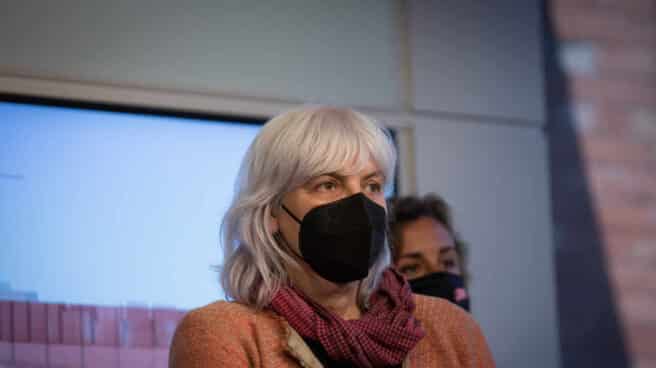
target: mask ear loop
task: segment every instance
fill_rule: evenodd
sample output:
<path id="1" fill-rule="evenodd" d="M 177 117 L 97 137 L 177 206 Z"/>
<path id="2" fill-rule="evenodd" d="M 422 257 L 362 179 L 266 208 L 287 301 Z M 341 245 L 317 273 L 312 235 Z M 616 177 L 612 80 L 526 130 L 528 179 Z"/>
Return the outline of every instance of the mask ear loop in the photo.
<path id="1" fill-rule="evenodd" d="M 273 234 L 275 240 L 282 244 L 285 249 L 290 253 L 299 261 L 305 263 L 304 258 L 297 252 L 291 246 L 286 240 L 279 229 L 277 232 Z M 283 203 L 281 206 L 289 216 L 293 218 L 300 226 L 301 222 Z"/>
<path id="2" fill-rule="evenodd" d="M 283 248 L 295 258 L 299 261 L 301 261 L 305 263 L 305 261 L 302 256 L 295 251 L 284 238 L 284 237 L 280 231 L 277 232 L 273 234 L 273 236 L 276 241 L 280 244 L 281 244 Z"/>
<path id="3" fill-rule="evenodd" d="M 291 217 L 300 225 L 301 225 L 302 221 L 297 218 L 284 204 L 281 204 L 281 206 L 285 211 Z"/>

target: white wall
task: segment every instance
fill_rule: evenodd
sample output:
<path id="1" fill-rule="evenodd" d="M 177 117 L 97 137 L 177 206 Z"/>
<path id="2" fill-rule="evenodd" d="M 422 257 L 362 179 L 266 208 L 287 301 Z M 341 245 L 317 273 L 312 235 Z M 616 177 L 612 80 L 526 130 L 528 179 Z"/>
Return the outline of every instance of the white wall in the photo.
<path id="1" fill-rule="evenodd" d="M 392 1 L 320 1 L 286 0 L 283 7 L 268 1 L 163 0 L 157 1 L 74 1 L 4 0 L 0 21 L 0 71 L 58 78 L 77 81 L 98 81 L 119 85 L 260 97 L 281 100 L 340 103 L 373 106 L 398 107 L 400 103 L 397 10 L 398 6 Z"/>
<path id="2" fill-rule="evenodd" d="M 499 367 L 558 367 L 558 354 L 556 321 L 552 242 L 548 211 L 549 204 L 545 138 L 540 130 L 521 126 L 499 126 L 477 123 L 465 123 L 444 118 L 437 123 L 433 121 L 418 121 L 415 127 L 418 188 L 419 193 L 436 192 L 445 196 L 454 208 L 458 228 L 469 247 L 469 263 L 472 274 L 471 287 L 473 312 L 488 337 Z"/>
<path id="3" fill-rule="evenodd" d="M 457 225 L 470 245 L 474 314 L 483 326 L 500 367 L 559 367 L 545 141 L 540 128 L 544 123 L 538 1 L 351 1 L 330 2 L 284 1 L 285 7 L 254 1 L 217 6 L 218 1 L 166 2 L 131 1 L 44 2 L 11 0 L 0 15 L 0 91 L 171 107 L 191 110 L 238 113 L 265 116 L 304 101 L 355 105 L 402 129 L 414 161 L 406 162 L 403 191 L 422 194 L 433 190 L 445 195 L 455 208 Z"/>
<path id="4" fill-rule="evenodd" d="M 451 0 L 429 1 L 417 0 L 409 3 L 411 45 L 413 46 L 412 63 L 414 90 L 414 107 L 419 110 L 449 112 L 510 120 L 520 123 L 542 124 L 544 120 L 543 71 L 541 47 L 542 41 L 538 1 L 495 0 L 491 1 Z"/>
<path id="5" fill-rule="evenodd" d="M 556 367 L 560 365 L 557 322 L 553 248 L 546 143 L 542 128 L 545 123 L 539 1 L 420 1 L 409 1 L 410 31 L 414 107 L 424 115 L 414 118 L 416 184 L 418 193 L 436 192 L 445 196 L 454 207 L 457 225 L 470 247 L 470 264 L 473 275 L 472 286 L 473 313 L 484 327 L 499 367 Z"/>

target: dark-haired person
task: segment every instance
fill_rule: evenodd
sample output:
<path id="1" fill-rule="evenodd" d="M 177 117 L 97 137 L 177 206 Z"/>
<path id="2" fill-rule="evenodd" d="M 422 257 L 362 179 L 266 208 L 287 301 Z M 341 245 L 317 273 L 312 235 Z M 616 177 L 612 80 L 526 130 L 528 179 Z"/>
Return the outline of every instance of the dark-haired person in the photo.
<path id="1" fill-rule="evenodd" d="M 450 207 L 444 199 L 434 194 L 429 194 L 423 197 L 409 196 L 397 198 L 390 202 L 390 227 L 392 234 L 393 251 L 392 255 L 397 269 L 409 280 L 411 287 L 415 293 L 445 298 L 459 305 L 469 311 L 469 298 L 466 287 L 465 251 L 464 244 L 454 230 Z"/>
<path id="2" fill-rule="evenodd" d="M 266 123 L 249 148 L 241 166 L 235 197 L 224 218 L 223 227 L 224 264 L 221 270 L 222 285 L 229 301 L 216 302 L 188 313 L 177 328 L 171 347 L 169 368 L 209 368 L 362 367 L 366 368 L 493 367 L 494 363 L 478 324 L 465 312 L 447 301 L 413 294 L 404 277 L 391 267 L 386 235 L 387 213 L 384 189 L 393 177 L 396 154 L 387 132 L 368 117 L 349 109 L 326 107 L 308 107 L 279 115 Z"/>

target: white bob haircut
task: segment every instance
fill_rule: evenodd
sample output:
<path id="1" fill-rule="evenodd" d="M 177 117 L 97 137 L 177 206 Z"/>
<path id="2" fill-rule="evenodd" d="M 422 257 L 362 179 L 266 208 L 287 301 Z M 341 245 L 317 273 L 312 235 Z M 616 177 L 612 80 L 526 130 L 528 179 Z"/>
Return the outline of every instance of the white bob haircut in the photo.
<path id="1" fill-rule="evenodd" d="M 318 106 L 310 106 L 282 113 L 266 123 L 251 144 L 242 162 L 235 188 L 235 195 L 221 225 L 221 231 L 224 254 L 224 263 L 220 269 L 221 283 L 227 298 L 259 309 L 268 305 L 276 292 L 290 281 L 287 270 L 300 267 L 299 263 L 286 249 L 280 236 L 271 232 L 269 223 L 272 212 L 277 213 L 284 195 L 307 182 L 311 178 L 328 173 L 341 171 L 355 163 L 355 169 L 359 171 L 372 159 L 384 176 L 387 190 L 393 180 L 396 161 L 396 151 L 388 133 L 369 117 L 350 109 Z M 366 307 L 368 297 L 379 282 L 380 274 L 390 262 L 389 247 L 385 244 L 380 255 L 359 288 L 358 304 Z"/>

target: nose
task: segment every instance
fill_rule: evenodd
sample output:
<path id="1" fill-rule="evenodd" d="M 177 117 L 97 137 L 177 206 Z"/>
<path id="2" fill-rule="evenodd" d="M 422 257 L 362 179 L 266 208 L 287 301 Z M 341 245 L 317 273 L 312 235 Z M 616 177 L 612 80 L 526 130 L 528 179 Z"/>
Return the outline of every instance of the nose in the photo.
<path id="1" fill-rule="evenodd" d="M 439 255 L 436 259 L 427 262 L 427 268 L 429 273 L 442 272 L 446 271 L 445 270 L 442 264 L 439 259 Z"/>
<path id="2" fill-rule="evenodd" d="M 359 182 L 350 181 L 345 184 L 344 197 L 349 197 L 351 196 L 362 192 L 362 188 L 360 186 Z"/>

